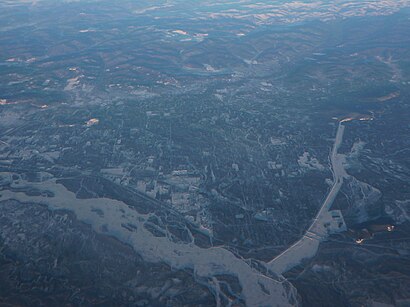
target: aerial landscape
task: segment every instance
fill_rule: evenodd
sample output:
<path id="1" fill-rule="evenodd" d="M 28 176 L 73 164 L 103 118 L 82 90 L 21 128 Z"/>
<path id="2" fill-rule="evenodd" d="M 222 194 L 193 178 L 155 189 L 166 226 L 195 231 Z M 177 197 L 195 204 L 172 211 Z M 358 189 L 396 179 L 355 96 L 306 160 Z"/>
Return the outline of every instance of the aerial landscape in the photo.
<path id="1" fill-rule="evenodd" d="M 257 1 L 129 0 L 0 0 L 0 306 L 367 306 L 371 307 L 410 306 L 410 0 L 298 0 Z"/>

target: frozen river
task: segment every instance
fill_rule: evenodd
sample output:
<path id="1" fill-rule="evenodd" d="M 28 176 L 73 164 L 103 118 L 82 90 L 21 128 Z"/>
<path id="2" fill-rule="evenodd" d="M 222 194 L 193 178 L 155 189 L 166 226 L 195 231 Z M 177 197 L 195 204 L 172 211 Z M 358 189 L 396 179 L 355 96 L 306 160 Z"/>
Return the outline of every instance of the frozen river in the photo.
<path id="1" fill-rule="evenodd" d="M 171 236 L 159 237 L 154 235 L 143 226 L 151 214 L 141 214 L 131 207 L 120 201 L 107 198 L 78 199 L 74 193 L 66 189 L 63 185 L 56 183 L 55 179 L 51 179 L 44 182 L 35 183 L 22 180 L 12 183 L 12 188 L 19 192 L 4 189 L 0 194 L 0 201 L 14 199 L 24 203 L 40 203 L 46 205 L 52 210 L 68 210 L 74 212 L 79 220 L 91 225 L 96 232 L 112 235 L 130 246 L 148 262 L 164 262 L 176 269 L 192 269 L 196 277 L 207 278 L 213 281 L 213 290 L 217 297 L 224 294 L 220 292 L 217 276 L 223 274 L 236 276 L 242 287 L 242 297 L 248 306 L 287 306 L 296 304 L 296 289 L 285 280 L 272 278 L 253 268 L 243 259 L 239 258 L 223 247 L 202 248 L 192 243 L 183 243 L 170 241 Z M 345 127 L 342 120 L 338 127 L 331 155 L 331 161 L 333 176 L 333 185 L 311 225 L 302 238 L 274 259 L 265 264 L 268 269 L 280 275 L 300 263 L 303 259 L 313 257 L 317 252 L 320 242 L 326 239 L 330 232 L 344 230 L 345 225 L 339 211 L 330 211 L 331 206 L 343 183 L 343 179 L 347 176 L 343 166 L 344 155 L 338 154 L 338 149 L 343 140 L 343 135 Z M 22 191 L 32 188 L 54 192 L 54 197 L 28 195 Z M 3 173 L 2 176 L 11 176 L 11 173 Z M 132 228 L 123 226 L 132 225 Z"/>
<path id="2" fill-rule="evenodd" d="M 16 192 L 9 190 L 0 191 L 0 201 L 14 199 L 26 204 L 37 203 L 46 205 L 52 210 L 69 210 L 75 213 L 79 220 L 91 225 L 96 232 L 112 235 L 130 246 L 148 262 L 164 262 L 176 269 L 184 269 L 189 268 L 193 270 L 196 277 L 208 278 L 213 281 L 213 290 L 217 298 L 222 294 L 219 287 L 217 276 L 223 274 L 229 274 L 237 277 L 242 287 L 242 297 L 248 306 L 286 306 L 293 305 L 289 302 L 296 302 L 296 291 L 288 282 L 276 280 L 251 267 L 245 260 L 239 258 L 223 247 L 201 248 L 192 243 L 177 243 L 172 241 L 167 237 L 156 237 L 149 231 L 145 229 L 144 224 L 150 215 L 140 214 L 123 202 L 107 198 L 77 199 L 75 194 L 51 178 L 51 180 L 39 183 L 27 182 L 23 180 L 11 185 L 20 191 L 30 188 L 51 191 L 55 197 L 35 196 L 30 196 L 23 192 Z M 132 228 L 122 226 L 132 224 Z"/>
<path id="3" fill-rule="evenodd" d="M 316 255 L 320 242 L 326 239 L 329 233 L 346 230 L 345 225 L 340 211 L 329 211 L 343 183 L 343 179 L 347 177 L 343 164 L 345 158 L 343 154 L 338 154 L 338 150 L 343 140 L 344 129 L 343 120 L 339 122 L 337 131 L 330 158 L 331 162 L 333 177 L 333 184 L 321 207 L 311 225 L 299 241 L 295 243 L 279 255 L 267 263 L 267 267 L 278 274 L 282 274 L 301 263 L 303 259 L 311 258 Z"/>

